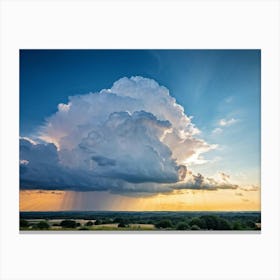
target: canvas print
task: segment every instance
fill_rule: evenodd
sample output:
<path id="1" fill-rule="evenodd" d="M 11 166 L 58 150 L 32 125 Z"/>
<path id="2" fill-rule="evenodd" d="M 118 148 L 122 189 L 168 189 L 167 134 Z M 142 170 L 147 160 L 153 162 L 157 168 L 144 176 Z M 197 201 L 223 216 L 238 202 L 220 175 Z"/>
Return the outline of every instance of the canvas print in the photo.
<path id="1" fill-rule="evenodd" d="M 162 232 L 225 231 L 261 231 L 260 141 L 261 50 L 221 50 L 155 49 L 51 50 L 25 49 L 19 51 L 20 73 L 20 104 L 19 167 L 20 171 L 19 194 L 19 231 L 113 231 Z"/>

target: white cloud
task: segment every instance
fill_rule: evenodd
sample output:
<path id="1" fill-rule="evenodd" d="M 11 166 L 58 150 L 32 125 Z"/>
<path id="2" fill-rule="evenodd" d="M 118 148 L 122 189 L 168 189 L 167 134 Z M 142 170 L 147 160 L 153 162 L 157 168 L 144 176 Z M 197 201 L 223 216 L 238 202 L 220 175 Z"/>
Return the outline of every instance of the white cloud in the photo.
<path id="1" fill-rule="evenodd" d="M 216 128 L 212 130 L 212 134 L 214 135 L 218 135 L 222 133 L 224 128 L 227 127 L 231 126 L 232 125 L 237 122 L 238 122 L 238 120 L 233 118 L 229 118 L 231 119 L 221 119 L 218 123 L 220 127 L 218 127 L 216 127 Z M 221 126 L 222 127 L 223 127 L 222 129 Z"/>
<path id="2" fill-rule="evenodd" d="M 123 78 L 114 83 L 113 87 L 108 90 L 103 90 L 98 93 L 93 93 L 82 95 L 73 96 L 69 98 L 69 103 L 59 108 L 58 112 L 48 118 L 46 125 L 41 130 L 41 138 L 54 143 L 61 149 L 72 149 L 78 146 L 83 138 L 87 137 L 92 130 L 98 130 L 108 118 L 112 114 L 116 112 L 128 112 L 130 115 L 137 111 L 143 111 L 153 114 L 158 120 L 167 121 L 171 124 L 170 128 L 165 130 L 160 139 L 171 150 L 173 158 L 180 164 L 195 154 L 199 155 L 216 147 L 210 145 L 203 140 L 195 137 L 199 132 L 192 122 L 190 117 L 185 114 L 183 109 L 169 93 L 168 89 L 159 85 L 156 81 L 140 77 L 133 77 L 131 78 Z M 68 105 L 67 110 L 61 109 Z"/>
<path id="3" fill-rule="evenodd" d="M 20 165 L 28 165 L 29 161 L 27 160 L 20 160 Z"/>
<path id="4" fill-rule="evenodd" d="M 237 122 L 237 120 L 233 118 L 229 119 L 222 119 L 219 121 L 219 125 L 225 127 L 229 126 Z"/>
<path id="5" fill-rule="evenodd" d="M 60 183 L 63 188 L 88 188 L 117 190 L 150 191 L 164 191 L 170 188 L 169 184 L 184 179 L 184 169 L 186 164 L 198 164 L 204 162 L 202 154 L 216 147 L 197 137 L 199 131 L 185 113 L 183 109 L 169 93 L 168 89 L 159 85 L 156 81 L 140 77 L 123 78 L 115 82 L 111 89 L 106 89 L 99 92 L 73 96 L 69 97 L 69 104 L 58 104 L 58 111 L 47 119 L 45 124 L 39 131 L 40 137 L 46 144 L 37 144 L 25 139 L 21 139 L 21 160 L 28 160 L 29 164 L 22 168 L 21 177 L 22 185 L 26 187 L 31 186 L 57 187 Z"/>
<path id="6" fill-rule="evenodd" d="M 71 103 L 65 104 L 61 103 L 59 104 L 58 105 L 58 110 L 61 111 L 65 111 L 66 112 L 70 109 Z"/>
<path id="7" fill-rule="evenodd" d="M 36 142 L 36 141 L 33 140 L 33 139 L 26 137 L 20 137 L 20 141 L 21 139 L 26 140 L 34 145 L 38 144 Z"/>

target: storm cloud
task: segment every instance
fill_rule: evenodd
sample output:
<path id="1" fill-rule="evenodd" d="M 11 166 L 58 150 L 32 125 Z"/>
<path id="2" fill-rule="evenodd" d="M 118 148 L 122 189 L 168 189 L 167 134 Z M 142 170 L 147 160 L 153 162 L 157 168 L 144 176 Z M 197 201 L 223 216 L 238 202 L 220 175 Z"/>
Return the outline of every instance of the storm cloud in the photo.
<path id="1" fill-rule="evenodd" d="M 100 92 L 81 95 L 70 96 L 68 104 L 59 104 L 57 112 L 46 119 L 45 123 L 38 131 L 40 141 L 35 142 L 26 138 L 20 138 L 20 176 L 21 188 L 30 189 L 62 189 L 87 190 L 107 190 L 121 192 L 145 192 L 150 193 L 171 191 L 175 189 L 202 189 L 235 188 L 226 181 L 221 185 L 204 177 L 200 174 L 188 176 L 188 165 L 199 163 L 202 158 L 202 154 L 216 147 L 199 138 L 199 131 L 192 122 L 191 118 L 186 115 L 183 109 L 169 93 L 168 89 L 160 85 L 154 80 L 137 76 L 129 78 L 123 78 L 115 82 L 111 88 L 102 90 Z"/>

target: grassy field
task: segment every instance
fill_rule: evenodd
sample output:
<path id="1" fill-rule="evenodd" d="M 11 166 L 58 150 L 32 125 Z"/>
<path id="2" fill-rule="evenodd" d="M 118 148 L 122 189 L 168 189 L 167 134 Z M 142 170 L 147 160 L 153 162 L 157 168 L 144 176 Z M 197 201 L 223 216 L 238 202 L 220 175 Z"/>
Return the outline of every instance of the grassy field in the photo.
<path id="1" fill-rule="evenodd" d="M 27 220 L 29 224 L 29 226 L 25 227 L 21 227 L 21 230 L 55 230 L 53 231 L 62 230 L 106 230 L 110 231 L 125 230 L 125 231 L 130 230 L 155 230 L 155 226 L 151 224 L 128 224 L 124 226 L 126 227 L 119 227 L 119 223 L 113 223 L 97 225 L 93 225 L 89 226 L 85 224 L 89 221 L 87 220 L 75 220 L 76 223 L 80 224 L 80 226 L 76 226 L 75 228 L 71 228 L 63 227 L 57 224 L 62 222 L 63 220 L 60 219 L 50 220 L 47 221 L 42 219 L 30 219 L 32 220 Z M 35 226 L 41 222 L 48 223 L 49 227 L 48 228 L 44 227 L 40 228 Z M 96 222 L 93 219 L 92 222 Z"/>

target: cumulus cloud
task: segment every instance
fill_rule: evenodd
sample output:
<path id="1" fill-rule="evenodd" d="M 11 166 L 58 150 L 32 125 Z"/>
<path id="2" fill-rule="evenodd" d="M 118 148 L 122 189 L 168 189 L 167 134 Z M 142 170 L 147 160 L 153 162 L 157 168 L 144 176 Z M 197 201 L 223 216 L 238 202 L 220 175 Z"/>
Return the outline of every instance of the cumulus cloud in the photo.
<path id="1" fill-rule="evenodd" d="M 21 188 L 100 190 L 143 192 L 163 192 L 172 190 L 175 185 L 183 183 L 186 188 L 197 188 L 212 189 L 217 188 L 217 184 L 209 179 L 193 174 L 191 178 L 187 178 L 189 175 L 187 165 L 200 163 L 204 160 L 202 154 L 216 147 L 199 138 L 199 131 L 192 122 L 191 118 L 186 115 L 183 109 L 169 93 L 168 89 L 160 85 L 154 80 L 137 76 L 129 78 L 123 78 L 115 82 L 111 88 L 102 90 L 100 92 L 71 96 L 67 104 L 59 104 L 57 112 L 49 117 L 46 122 L 39 130 L 40 139 L 45 142 L 37 143 L 27 138 L 20 138 Z"/>
<path id="2" fill-rule="evenodd" d="M 87 137 L 83 138 L 78 147 L 66 157 L 71 157 L 75 152 L 75 158 L 80 158 L 78 167 L 83 165 L 85 169 L 90 168 L 96 175 L 114 178 L 120 178 L 128 182 L 138 183 L 149 182 L 176 182 L 178 179 L 178 166 L 173 158 L 170 149 L 159 140 L 162 136 L 172 125 L 167 121 L 160 121 L 153 115 L 144 111 L 137 111 L 132 114 L 125 112 L 116 112 L 110 115 L 103 125 L 90 132 Z"/>
<path id="3" fill-rule="evenodd" d="M 187 180 L 186 180 L 182 182 L 178 182 L 176 185 L 172 186 L 173 189 L 177 189 L 181 190 L 185 189 L 202 190 L 209 190 L 211 191 L 221 189 L 238 189 L 239 187 L 238 185 L 234 184 L 231 183 L 226 180 L 218 181 L 212 178 L 205 177 L 201 174 L 199 173 L 197 174 L 189 173 Z"/>
<path id="4" fill-rule="evenodd" d="M 25 159 L 20 161 L 20 171 L 21 189 L 67 190 L 92 191 L 110 191 L 114 193 L 120 193 L 128 195 L 149 195 L 157 193 L 167 193 L 179 190 L 205 190 L 212 191 L 220 189 L 237 189 L 239 185 L 231 184 L 227 179 L 230 177 L 224 173 L 220 173 L 223 177 L 221 181 L 206 177 L 199 173 L 195 174 L 184 165 L 177 166 L 174 162 L 171 164 L 174 168 L 170 174 L 166 169 L 159 173 L 158 168 L 162 167 L 164 163 L 159 162 L 157 157 L 153 158 L 153 153 L 149 154 L 149 149 L 147 153 L 148 160 L 137 165 L 137 159 L 145 160 L 137 154 L 135 165 L 130 167 L 127 162 L 118 163 L 118 160 L 104 156 L 92 156 L 92 161 L 96 165 L 91 169 L 87 169 L 83 166 L 74 168 L 64 165 L 59 159 L 59 152 L 53 143 L 34 144 L 25 139 L 20 139 L 20 157 Z M 81 150 L 86 153 L 93 154 L 96 147 L 87 143 Z M 155 166 L 150 166 L 152 161 Z M 120 151 L 116 152 L 119 156 Z"/>

